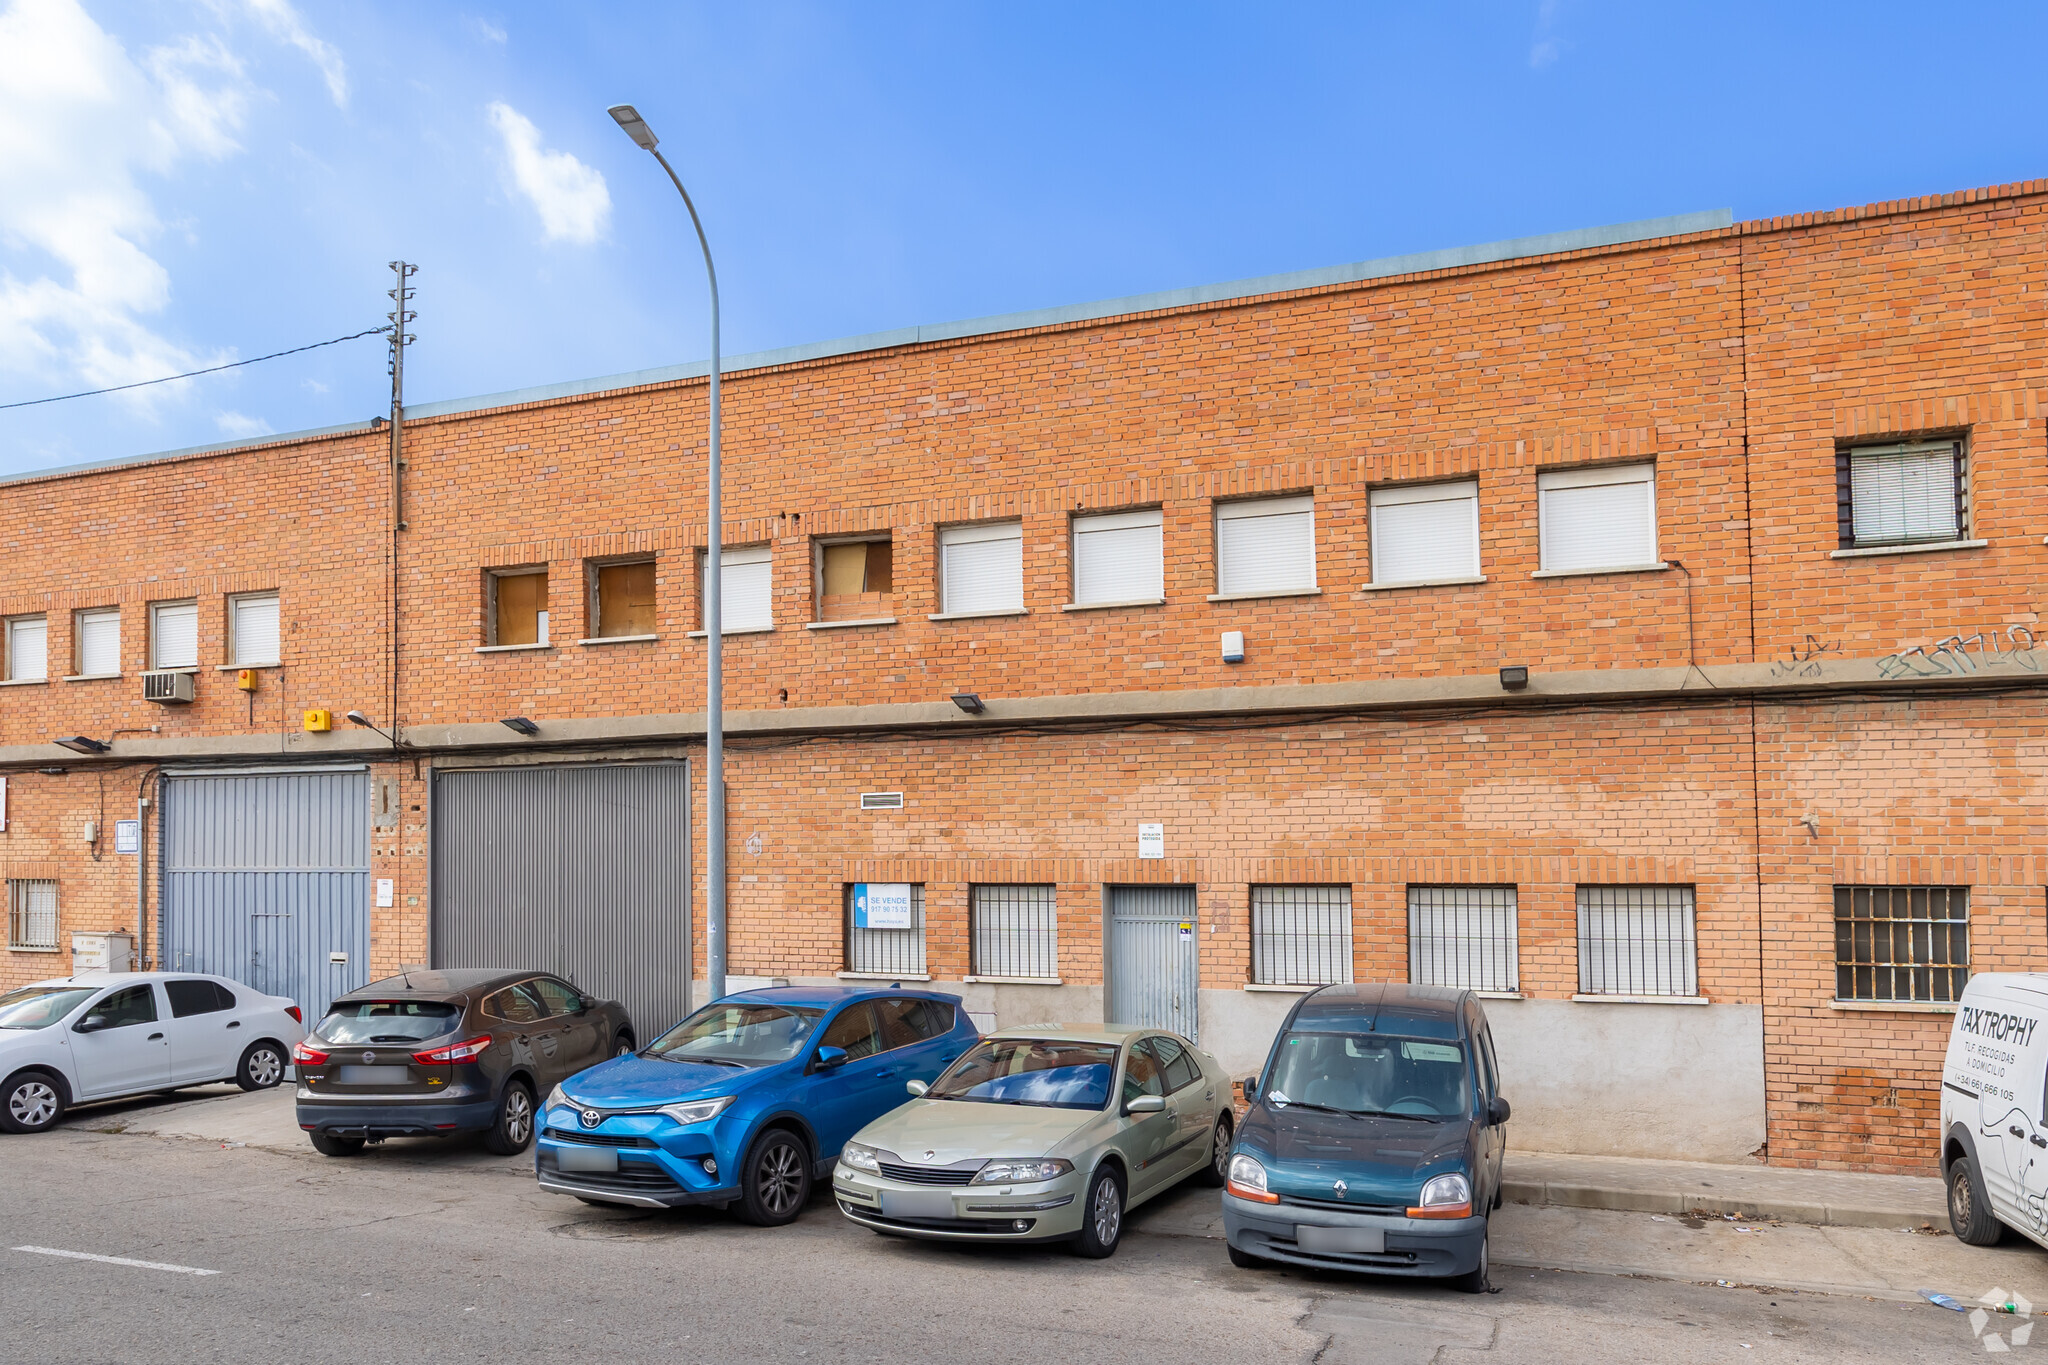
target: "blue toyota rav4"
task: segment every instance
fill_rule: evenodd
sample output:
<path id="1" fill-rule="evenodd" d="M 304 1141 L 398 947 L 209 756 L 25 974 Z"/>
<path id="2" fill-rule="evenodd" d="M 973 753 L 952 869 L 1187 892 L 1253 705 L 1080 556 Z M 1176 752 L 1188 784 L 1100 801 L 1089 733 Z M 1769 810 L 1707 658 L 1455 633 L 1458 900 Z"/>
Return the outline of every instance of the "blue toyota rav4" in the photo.
<path id="1" fill-rule="evenodd" d="M 1489 1213 L 1497 1207 L 1509 1104 L 1499 1093 L 1499 1072 L 1485 1013 L 1469 990 L 1378 984 L 1327 986 L 1299 1000 L 1280 1030 L 1262 1075 L 1244 1083 L 1249 1106 L 1233 1149 L 1222 1203 L 1230 1260 L 1243 1268 L 1274 1260 L 1323 1268 L 1448 1278 L 1472 1293 L 1487 1289 Z"/>
<path id="2" fill-rule="evenodd" d="M 909 1100 L 908 1081 L 931 1082 L 980 1036 L 956 996 L 895 986 L 882 989 L 835 987 L 761 989 L 724 997 L 692 1015 L 636 1054 L 612 1059 L 569 1078 L 548 1097 L 535 1155 L 540 1186 L 591 1202 L 652 1207 L 718 1203 L 758 1226 L 795 1220 L 809 1199 L 813 1179 L 830 1172 L 844 1144 L 858 1129 Z"/>

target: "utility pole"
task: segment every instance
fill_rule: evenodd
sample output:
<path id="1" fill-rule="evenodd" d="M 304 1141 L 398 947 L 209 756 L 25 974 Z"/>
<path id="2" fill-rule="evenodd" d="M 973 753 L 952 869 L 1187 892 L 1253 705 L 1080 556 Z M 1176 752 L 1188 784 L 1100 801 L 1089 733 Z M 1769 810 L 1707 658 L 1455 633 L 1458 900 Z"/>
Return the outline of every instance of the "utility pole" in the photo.
<path id="1" fill-rule="evenodd" d="M 419 267 L 402 261 L 389 262 L 395 276 L 395 288 L 388 293 L 395 305 L 391 314 L 389 371 L 391 379 L 390 442 L 391 538 L 387 556 L 389 625 L 388 704 L 393 748 L 397 749 L 402 726 L 399 703 L 399 670 L 400 666 L 398 565 L 399 533 L 408 529 L 404 505 L 405 463 L 403 445 L 404 398 L 403 389 L 405 347 L 415 339 L 406 329 L 418 314 L 407 307 L 415 292 L 409 282 Z"/>

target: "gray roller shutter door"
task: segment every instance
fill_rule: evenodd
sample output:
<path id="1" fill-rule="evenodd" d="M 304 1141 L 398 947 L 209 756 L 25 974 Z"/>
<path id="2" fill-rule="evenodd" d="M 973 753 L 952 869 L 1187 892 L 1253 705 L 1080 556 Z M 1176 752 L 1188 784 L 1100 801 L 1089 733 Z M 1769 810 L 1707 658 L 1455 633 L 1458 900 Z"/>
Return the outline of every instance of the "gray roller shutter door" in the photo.
<path id="1" fill-rule="evenodd" d="M 1108 1023 L 1166 1029 L 1198 1041 L 1199 946 L 1196 933 L 1196 888 L 1184 886 L 1125 886 L 1108 888 Z"/>
<path id="2" fill-rule="evenodd" d="M 161 795 L 162 963 L 167 969 L 217 974 L 298 1003 L 310 1028 L 335 996 L 367 982 L 369 955 L 370 847 L 369 774 L 360 770 L 165 775 Z"/>
<path id="3" fill-rule="evenodd" d="M 690 959 L 690 793 L 688 764 L 678 762 L 437 770 L 434 776 L 432 962 L 436 967 L 501 967 L 554 972 L 594 995 L 619 1000 L 630 1010 L 640 1042 L 650 1040 L 683 1016 Z"/>

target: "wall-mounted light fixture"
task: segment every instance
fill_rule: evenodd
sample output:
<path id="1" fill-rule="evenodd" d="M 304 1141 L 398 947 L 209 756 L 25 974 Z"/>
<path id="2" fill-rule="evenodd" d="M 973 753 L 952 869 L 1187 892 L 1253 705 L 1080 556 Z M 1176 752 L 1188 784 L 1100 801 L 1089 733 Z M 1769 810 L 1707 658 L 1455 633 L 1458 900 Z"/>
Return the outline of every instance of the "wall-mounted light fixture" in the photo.
<path id="1" fill-rule="evenodd" d="M 1529 682 L 1529 669 L 1525 666 L 1504 666 L 1499 668 L 1498 674 L 1500 686 L 1505 690 L 1520 690 L 1526 688 Z"/>
<path id="2" fill-rule="evenodd" d="M 501 719 L 501 724 L 519 734 L 524 736 L 531 737 L 538 734 L 539 728 L 535 722 L 520 715 Z"/>
<path id="3" fill-rule="evenodd" d="M 106 753 L 111 749 L 111 744 L 83 736 L 60 737 L 52 741 L 60 747 L 88 756 Z"/>
<path id="4" fill-rule="evenodd" d="M 358 710 L 351 710 L 345 713 L 345 719 L 352 724 L 363 728 L 367 728 L 391 741 L 395 746 L 398 742 L 395 736 L 377 726 L 363 713 Z"/>
<path id="5" fill-rule="evenodd" d="M 969 714 L 980 714 L 986 711 L 986 706 L 982 698 L 977 694 L 968 692 L 952 694 L 951 699 L 960 710 Z"/>

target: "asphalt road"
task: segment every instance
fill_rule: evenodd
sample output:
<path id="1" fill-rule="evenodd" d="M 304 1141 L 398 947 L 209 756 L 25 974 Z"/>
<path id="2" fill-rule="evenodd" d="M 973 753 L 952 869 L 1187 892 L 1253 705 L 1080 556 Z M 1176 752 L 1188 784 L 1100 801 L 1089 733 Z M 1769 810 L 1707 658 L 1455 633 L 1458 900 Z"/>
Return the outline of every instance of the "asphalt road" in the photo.
<path id="1" fill-rule="evenodd" d="M 0 1138 L 0 1353 L 7 1361 L 122 1362 L 642 1361 L 1141 1362 L 1224 1360 L 1347 1362 L 1722 1362 L 1966 1360 L 1983 1354 L 1962 1316 L 1890 1300 L 1517 1268 L 1496 1271 L 1497 1294 L 1474 1298 L 1434 1286 L 1310 1273 L 1235 1270 L 1203 1227 L 1215 1192 L 1192 1187 L 1140 1211 L 1112 1261 L 1084 1262 L 1056 1248 L 955 1248 L 877 1237 L 842 1220 L 822 1196 L 795 1226 L 769 1231 L 738 1226 L 716 1211 L 608 1211 L 540 1192 L 527 1174 L 472 1147 L 393 1142 L 352 1159 L 125 1133 L 92 1132 L 76 1125 L 34 1138 Z M 156 1263 L 128 1265 L 20 1250 L 23 1246 Z"/>

